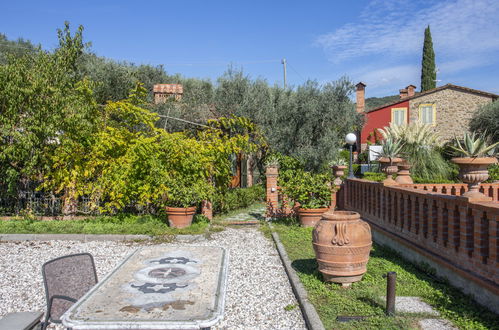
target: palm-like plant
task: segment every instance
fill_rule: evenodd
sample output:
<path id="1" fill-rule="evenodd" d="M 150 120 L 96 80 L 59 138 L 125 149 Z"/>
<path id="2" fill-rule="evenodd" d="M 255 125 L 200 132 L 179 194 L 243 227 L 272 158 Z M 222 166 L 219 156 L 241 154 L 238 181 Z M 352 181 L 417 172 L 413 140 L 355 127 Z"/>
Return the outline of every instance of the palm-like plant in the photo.
<path id="1" fill-rule="evenodd" d="M 490 153 L 494 154 L 496 146 L 499 146 L 499 142 L 494 143 L 490 145 L 487 144 L 487 140 L 484 134 L 479 135 L 474 133 L 471 134 L 465 133 L 463 139 L 461 140 L 457 138 L 455 140 L 455 145 L 449 147 L 463 157 L 477 158 L 478 157 L 485 157 L 490 155 Z"/>

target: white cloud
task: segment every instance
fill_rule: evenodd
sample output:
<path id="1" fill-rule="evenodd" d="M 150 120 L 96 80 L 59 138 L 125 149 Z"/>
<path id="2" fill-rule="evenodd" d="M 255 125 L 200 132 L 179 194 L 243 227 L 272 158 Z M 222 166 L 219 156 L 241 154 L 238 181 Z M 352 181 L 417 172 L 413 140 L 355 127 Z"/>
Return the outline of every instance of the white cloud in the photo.
<path id="1" fill-rule="evenodd" d="M 330 60 L 337 63 L 349 59 L 375 55 L 381 55 L 393 58 L 421 52 L 425 25 L 430 24 L 435 51 L 437 55 L 437 65 L 439 57 L 444 61 L 458 61 L 467 58 L 499 51 L 499 0 L 448 0 L 435 2 L 429 1 L 412 1 L 390 0 L 387 1 L 372 1 L 360 15 L 358 22 L 347 24 L 330 33 L 319 36 L 316 40 L 316 44 L 324 48 Z"/>
<path id="2" fill-rule="evenodd" d="M 419 79 L 420 71 L 418 66 L 408 65 L 400 65 L 370 70 L 365 70 L 361 72 L 352 73 L 357 77 L 359 77 L 361 81 L 365 82 L 369 87 L 374 89 L 389 85 L 390 86 L 398 86 L 401 88 L 414 83 Z"/>

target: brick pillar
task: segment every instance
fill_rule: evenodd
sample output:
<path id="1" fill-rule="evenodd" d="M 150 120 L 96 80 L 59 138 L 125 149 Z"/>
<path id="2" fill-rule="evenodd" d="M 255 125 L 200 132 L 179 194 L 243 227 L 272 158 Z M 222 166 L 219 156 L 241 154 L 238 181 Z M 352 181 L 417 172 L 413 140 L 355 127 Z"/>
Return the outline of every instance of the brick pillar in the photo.
<path id="1" fill-rule="evenodd" d="M 203 200 L 201 206 L 201 214 L 205 216 L 211 221 L 213 218 L 212 202 L 205 200 Z"/>
<path id="2" fill-rule="evenodd" d="M 277 187 L 278 171 L 278 167 L 274 166 L 267 166 L 266 169 L 266 202 L 267 206 L 266 217 L 272 217 L 276 215 L 278 208 L 278 191 Z"/>

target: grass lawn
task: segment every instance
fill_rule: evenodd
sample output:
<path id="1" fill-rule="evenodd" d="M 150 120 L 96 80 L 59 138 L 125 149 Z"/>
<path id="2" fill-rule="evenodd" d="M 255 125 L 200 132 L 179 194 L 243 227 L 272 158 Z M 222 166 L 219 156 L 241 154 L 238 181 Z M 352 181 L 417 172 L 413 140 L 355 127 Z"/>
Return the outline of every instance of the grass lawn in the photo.
<path id="1" fill-rule="evenodd" d="M 282 224 L 277 223 L 273 225 L 274 230 L 278 232 L 281 242 L 285 247 L 292 264 L 309 295 L 309 299 L 315 307 L 326 329 L 352 329 L 356 328 L 367 329 L 405 329 L 418 328 L 417 321 L 423 318 L 433 318 L 428 315 L 398 314 L 394 317 L 387 317 L 384 313 L 385 304 L 381 298 L 386 295 L 386 280 L 381 275 L 394 270 L 397 274 L 397 285 L 396 292 L 397 296 L 417 296 L 437 310 L 442 317 L 452 321 L 454 325 L 462 329 L 499 329 L 499 316 L 483 308 L 465 295 L 445 282 L 433 276 L 431 269 L 423 267 L 418 268 L 405 260 L 394 251 L 388 248 L 375 244 L 371 252 L 368 270 L 362 281 L 353 284 L 350 289 L 343 289 L 340 285 L 324 283 L 318 270 L 312 245 L 312 228 L 302 228 L 296 225 Z M 336 322 L 336 316 L 369 316 L 367 320 L 344 323 Z M 271 229 L 267 226 L 262 228 L 268 236 Z"/>
<path id="2" fill-rule="evenodd" d="M 126 215 L 118 215 L 116 216 L 102 216 L 81 220 L 53 220 L 47 221 L 27 219 L 0 221 L 0 233 L 19 234 L 23 233 L 36 234 L 46 233 L 61 234 L 141 234 L 155 236 L 185 234 L 203 234 L 209 230 L 209 222 L 202 216 L 195 216 L 193 223 L 189 228 L 179 229 L 169 227 L 165 218 L 154 217 L 149 215 L 142 216 Z"/>

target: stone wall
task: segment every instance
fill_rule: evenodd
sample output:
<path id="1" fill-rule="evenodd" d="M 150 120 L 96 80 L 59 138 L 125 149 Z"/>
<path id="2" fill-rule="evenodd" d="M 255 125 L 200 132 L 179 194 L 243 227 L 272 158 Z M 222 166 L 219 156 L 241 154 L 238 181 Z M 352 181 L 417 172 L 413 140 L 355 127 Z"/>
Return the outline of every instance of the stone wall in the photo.
<path id="1" fill-rule="evenodd" d="M 492 97 L 477 94 L 457 89 L 451 87 L 430 94 L 415 98 L 409 101 L 409 118 L 410 122 L 418 121 L 419 105 L 424 104 L 436 104 L 436 123 L 435 130 L 441 137 L 445 141 L 451 140 L 456 136 L 462 136 L 468 129 L 469 123 L 474 113 L 482 106 L 492 101 Z"/>

